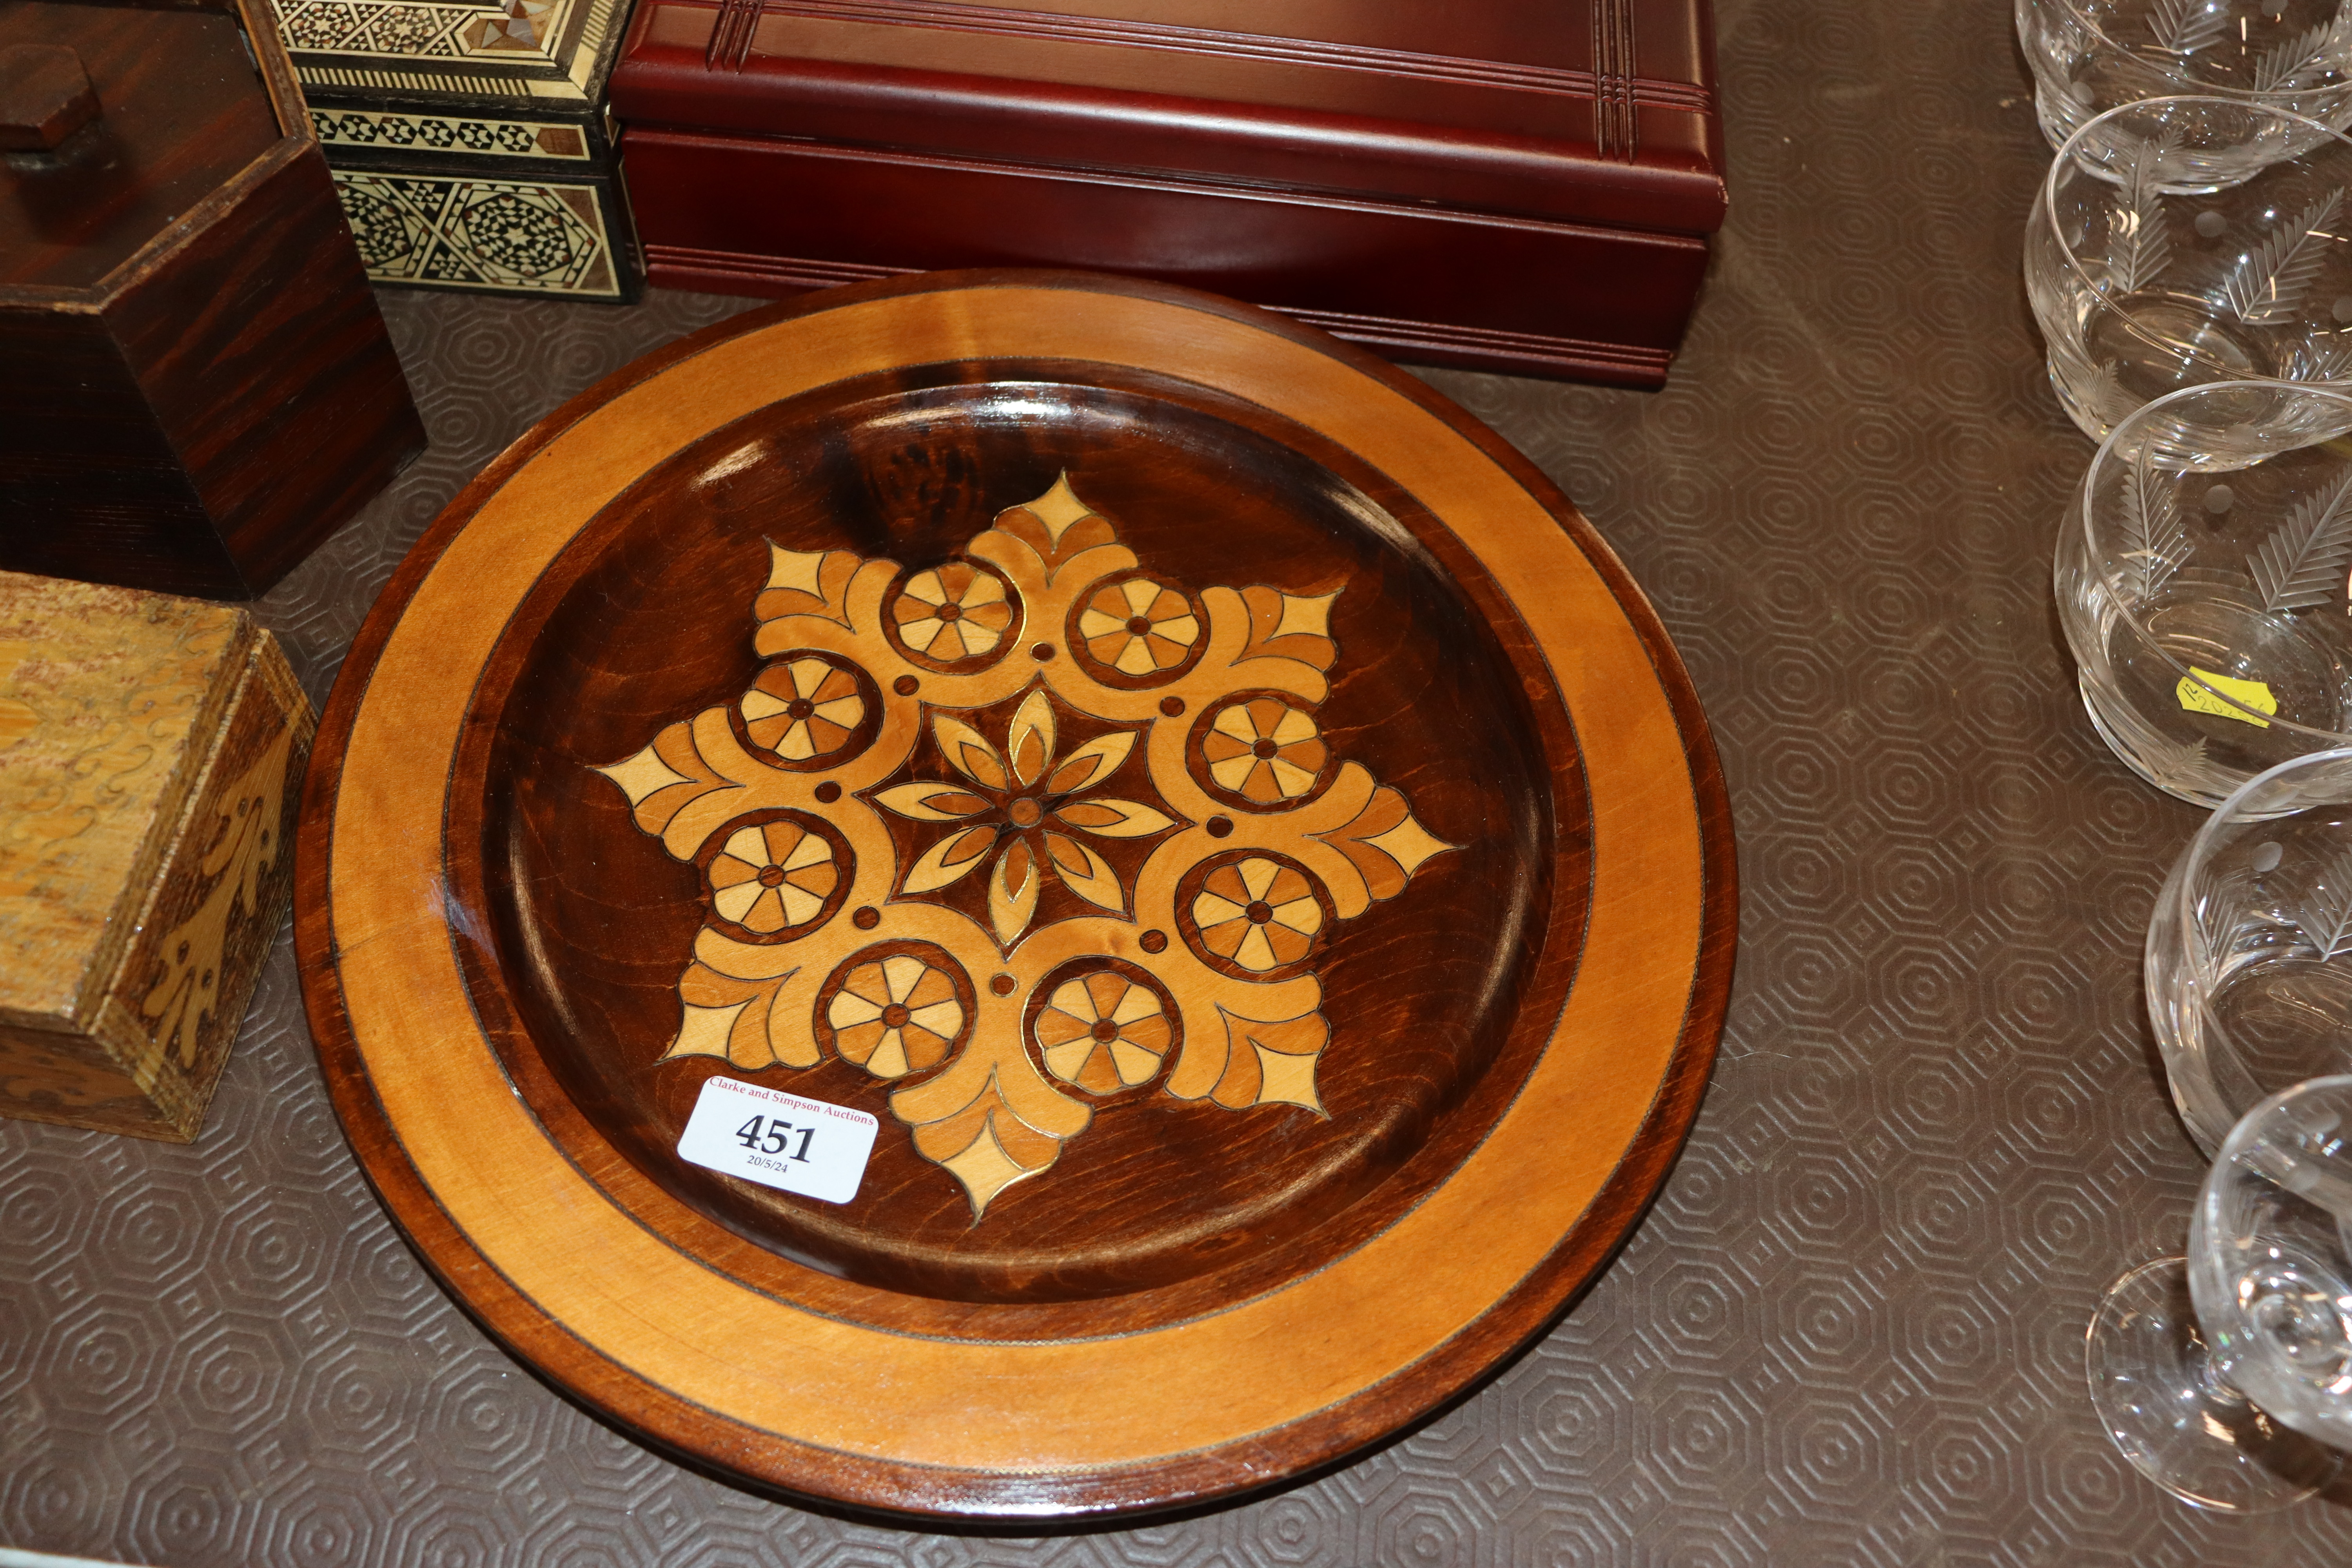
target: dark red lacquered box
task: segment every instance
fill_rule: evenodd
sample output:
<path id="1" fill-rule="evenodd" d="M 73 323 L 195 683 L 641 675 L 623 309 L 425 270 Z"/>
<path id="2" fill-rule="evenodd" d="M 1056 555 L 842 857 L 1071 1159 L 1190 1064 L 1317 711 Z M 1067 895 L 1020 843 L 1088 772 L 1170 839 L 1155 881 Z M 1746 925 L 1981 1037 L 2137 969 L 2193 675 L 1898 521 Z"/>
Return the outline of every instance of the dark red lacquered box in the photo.
<path id="1" fill-rule="evenodd" d="M 1056 0 L 1055 5 L 916 0 L 642 0 L 610 84 L 629 188 L 654 283 L 769 296 L 917 269 L 1016 265 L 1074 266 L 1180 282 L 1260 303 L 1402 359 L 1641 385 L 1662 383 L 1691 312 L 1726 202 L 1708 0 L 1491 0 L 1475 6 L 1331 0 Z"/>

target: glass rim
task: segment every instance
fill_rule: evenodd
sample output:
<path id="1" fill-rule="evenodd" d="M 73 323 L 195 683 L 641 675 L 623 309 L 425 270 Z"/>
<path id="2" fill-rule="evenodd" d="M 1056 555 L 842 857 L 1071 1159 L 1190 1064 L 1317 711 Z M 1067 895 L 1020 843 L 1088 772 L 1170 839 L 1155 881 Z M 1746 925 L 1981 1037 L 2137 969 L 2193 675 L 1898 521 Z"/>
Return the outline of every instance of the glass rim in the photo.
<path id="1" fill-rule="evenodd" d="M 2302 1080 L 2268 1095 L 2246 1111 L 2234 1124 L 2211 1168 L 2218 1169 L 2242 1153 L 2252 1137 L 2257 1119 L 2269 1116 L 2289 1101 L 2305 1093 L 2352 1090 L 2352 1074 L 2327 1074 Z M 2209 1170 L 2207 1184 L 2213 1180 Z"/>
<path id="2" fill-rule="evenodd" d="M 2196 979 L 2204 945 L 2200 925 L 2196 918 L 2196 874 L 2212 852 L 2222 833 L 2248 819 L 2231 816 L 2246 798 L 2278 777 L 2294 771 L 2327 764 L 2352 764 L 2352 745 L 2303 753 L 2263 769 L 2233 790 L 2200 826 L 2181 855 L 2179 886 L 2173 892 L 2177 941 L 2189 964 L 2190 999 L 2207 1029 L 2226 1037 L 2204 988 Z M 2352 792 L 2347 792 L 2347 805 L 2352 805 Z"/>
<path id="3" fill-rule="evenodd" d="M 2224 383 L 2206 383 L 2177 390 L 2150 401 L 2116 422 L 2088 464 L 2078 491 L 2076 511 L 2091 569 L 2111 596 L 2113 612 L 2180 679 L 2185 679 L 2236 711 L 2288 732 L 2333 742 L 2326 750 L 2352 747 L 2352 731 L 2316 729 L 2273 713 L 2265 713 L 2211 686 L 2160 644 L 2139 616 L 2125 604 L 2125 591 L 2103 565 L 2104 552 L 2094 521 L 2093 496 L 2096 481 L 2115 457 L 2121 437 L 2156 410 L 2199 396 L 2262 387 L 2335 402 L 2352 414 L 2352 383 L 2318 383 L 2252 378 Z"/>
<path id="4" fill-rule="evenodd" d="M 2286 1105 L 2307 1095 L 2337 1096 L 2352 1090 L 2352 1074 L 2327 1074 L 2305 1079 L 2264 1096 L 2238 1117 L 2220 1142 L 2192 1204 L 2190 1242 L 2185 1259 L 2192 1303 L 2201 1321 L 2208 1294 L 2217 1304 L 2234 1300 L 2221 1249 L 2209 1245 L 2215 1225 L 2223 1219 L 2227 1185 L 2250 1148 L 2267 1129 L 2266 1124 Z M 2333 1444 L 2341 1442 L 2341 1416 L 2320 1432 L 2263 1406 L 2271 1417 L 2310 1437 Z M 2268 1370 L 2278 1363 L 2263 1352 L 2242 1352 L 2232 1364 L 2232 1374 L 2250 1359 Z"/>
<path id="5" fill-rule="evenodd" d="M 2040 218 L 2070 272 L 2089 295 L 2095 308 L 2120 320 L 2126 331 L 2151 348 L 2178 356 L 2180 345 L 2157 340 L 2110 299 L 2065 238 L 2055 214 L 2055 188 L 2062 173 L 2075 162 L 2075 149 L 2092 132 L 2113 119 L 2156 106 L 2183 103 L 2211 103 L 2235 110 L 2268 114 L 2302 124 L 2352 151 L 2352 138 L 2311 117 L 2265 103 L 2242 101 L 2213 93 L 2193 93 L 2143 99 L 2117 105 L 2087 121 L 2061 144 L 2040 186 L 2036 200 Z M 2214 358 L 2204 349 L 2190 346 L 2187 358 L 2213 373 L 2212 379 L 2238 383 L 2273 378 L 2250 376 Z"/>
<path id="6" fill-rule="evenodd" d="M 2079 27 L 2102 45 L 2178 80 L 2177 75 L 2158 60 L 2110 35 L 2077 0 L 2043 0 L 2065 13 Z M 2263 108 L 2277 108 L 2273 100 L 2278 93 L 2263 93 L 2252 89 L 2232 88 L 2225 84 L 2192 83 L 2195 91 L 2164 95 L 2208 97 Z M 2327 94 L 2352 95 L 2352 73 L 2342 81 L 2315 88 L 2294 89 L 2297 96 Z M 2145 98 L 2133 102 L 2150 101 Z"/>

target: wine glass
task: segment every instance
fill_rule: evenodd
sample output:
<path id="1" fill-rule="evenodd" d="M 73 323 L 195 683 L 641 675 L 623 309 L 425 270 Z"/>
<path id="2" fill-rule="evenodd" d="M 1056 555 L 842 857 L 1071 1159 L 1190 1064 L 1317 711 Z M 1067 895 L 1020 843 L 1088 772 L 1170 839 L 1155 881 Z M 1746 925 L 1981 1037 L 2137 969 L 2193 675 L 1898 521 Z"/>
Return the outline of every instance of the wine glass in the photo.
<path id="1" fill-rule="evenodd" d="M 2352 748 L 2300 755 L 2250 780 L 2221 804 L 2177 860 L 2150 915 L 2144 973 L 2148 1007 L 2175 1103 L 2200 1151 L 2218 1158 L 2213 1181 L 2224 1180 L 2232 1145 L 2262 1109 L 2311 1083 L 2348 1084 L 2352 1048 Z M 2113 1441 L 2145 1475 L 2185 1500 L 2217 1511 L 2260 1512 L 2288 1505 L 2329 1482 L 2340 1460 L 2231 1375 L 2232 1360 L 2211 1350 L 2221 1319 L 2207 1316 L 2203 1295 L 2192 1306 L 2190 1268 L 2177 1257 L 2135 1268 L 2111 1286 L 2087 1331 L 2086 1370 L 2092 1398 Z"/>
<path id="2" fill-rule="evenodd" d="M 2133 410 L 2171 390 L 2213 382 L 2329 382 L 2352 377 L 2352 258 L 2335 238 L 2352 210 L 2352 141 L 2315 121 L 2252 104 L 2210 97 L 2172 97 L 2126 104 L 2091 120 L 2067 140 L 2053 161 L 2025 226 L 2022 275 L 2044 341 L 2050 381 L 2067 414 L 2096 441 Z M 2270 440 L 2276 415 L 2262 398 L 2251 398 L 2235 423 L 2257 447 Z"/>
<path id="3" fill-rule="evenodd" d="M 2216 1512 L 2260 1514 L 2288 1507 L 2330 1484 L 2340 1470 L 2341 1458 L 2333 1448 L 2279 1421 L 2233 1383 L 2235 1366 L 2216 1352 L 2200 1325 L 2186 1259 L 2171 1256 L 2133 1268 L 2109 1288 L 2086 1332 L 2085 1370 L 2091 1398 L 2110 1440 L 2142 1474 L 2185 1502 Z"/>
<path id="4" fill-rule="evenodd" d="M 2332 1481 L 2352 1440 L 2352 1075 L 2305 1081 L 2257 1102 L 2223 1140 L 2193 1209 L 2188 1258 L 2166 1258 L 2130 1271 L 2111 1289 L 2088 1332 L 2085 1364 L 2093 1398 L 2113 1440 L 2144 1474 L 2185 1501 L 2221 1511 L 2258 1513 L 2290 1505 Z"/>
<path id="5" fill-rule="evenodd" d="M 2053 558 L 2053 591 L 2089 717 L 2118 758 L 2159 789 L 2210 807 L 2258 772 L 2302 752 L 2352 745 L 2352 619 L 2346 615 L 2347 573 L 2352 573 L 2352 458 L 2340 437 L 2352 427 L 2352 388 L 2268 383 L 2197 386 L 2152 402 L 2119 422 L 2087 469 L 2074 514 L 2060 525 Z M 2269 449 L 2218 458 L 2217 450 L 2242 438 L 2250 399 L 2273 416 Z"/>
<path id="6" fill-rule="evenodd" d="M 2352 1448 L 2352 1075 L 2313 1079 L 2264 1100 L 2243 1118 L 2224 1142 L 2193 1212 L 2188 1270 L 2190 1291 L 2214 1365 L 2273 1422 L 2336 1448 Z"/>
<path id="7" fill-rule="evenodd" d="M 2034 82 L 2037 120 L 2053 149 L 2096 114 L 2131 100 L 2176 94 L 2212 95 L 2282 109 L 2340 128 L 2352 117 L 2352 8 L 2336 0 L 2015 0 L 2016 29 Z"/>
<path id="8" fill-rule="evenodd" d="M 2163 1259 L 2129 1272 L 2111 1289 L 2088 1333 L 2086 1367 L 2093 1398 L 2113 1440 L 2143 1473 L 2186 1501 L 2221 1511 L 2261 1512 L 2290 1505 L 2331 1482 L 2352 1444 L 2352 1075 L 2314 1079 L 2259 1101 L 2224 1138 L 2193 1208 L 2188 1258 Z"/>
<path id="9" fill-rule="evenodd" d="M 2266 771 L 2232 794 L 2202 826 L 2179 858 L 2158 898 L 2148 926 L 2144 973 L 2148 1010 L 2171 1089 L 2184 1123 L 2202 1152 L 2211 1156 L 2243 1113 L 2263 1098 L 2305 1079 L 2352 1070 L 2352 749 L 2308 753 Z"/>

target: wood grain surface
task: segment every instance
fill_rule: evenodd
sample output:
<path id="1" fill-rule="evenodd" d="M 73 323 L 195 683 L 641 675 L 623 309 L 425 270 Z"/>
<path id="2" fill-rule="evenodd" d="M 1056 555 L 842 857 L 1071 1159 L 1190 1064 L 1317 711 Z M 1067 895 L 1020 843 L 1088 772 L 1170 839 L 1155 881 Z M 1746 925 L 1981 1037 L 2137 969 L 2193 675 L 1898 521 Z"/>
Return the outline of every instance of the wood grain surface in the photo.
<path id="1" fill-rule="evenodd" d="M 0 573 L 0 866 L 11 896 L 0 907 L 0 947 L 16 960 L 0 968 L 0 1021 L 39 1025 L 71 1021 L 92 1009 L 131 931 L 131 921 L 117 914 L 127 891 L 153 884 L 255 639 L 250 619 L 234 608 L 194 604 L 122 589 Z"/>
<path id="2" fill-rule="evenodd" d="M 1173 172 L 1265 188 L 1339 193 L 1482 211 L 1695 235 L 1721 224 L 1725 203 L 1708 8 L 1625 0 L 1506 0 L 1468 13 L 1323 3 L 1273 8 L 1212 0 L 1137 5 L 1093 0 L 1046 7 L 940 5 L 929 0 L 773 0 L 738 18 L 736 8 L 652 0 L 636 10 L 613 81 L 614 107 L 630 123 L 755 134 L 778 131 L 785 105 L 796 135 L 835 145 L 888 146 L 1030 165 Z M 1609 47 L 1619 30 L 1633 33 L 1631 50 Z"/>
<path id="3" fill-rule="evenodd" d="M 1323 338 L 1200 295 L 1073 277 L 1009 274 L 867 288 L 760 314 L 652 356 L 545 421 L 462 495 L 405 564 L 345 668 L 308 785 L 299 936 L 313 1024 L 344 1121 L 373 1178 L 447 1284 L 523 1356 L 639 1432 L 753 1480 L 865 1509 L 1001 1518 L 1161 1510 L 1297 1475 L 1437 1406 L 1540 1328 L 1619 1242 L 1671 1158 L 1703 1085 L 1727 981 L 1732 893 L 1720 782 L 1679 668 L 1631 585 L 1556 491 L 1434 393 Z M 1307 700 L 1333 751 L 1395 784 L 1430 837 L 1369 902 L 1308 859 L 1323 891 L 1284 906 L 1328 936 L 1264 971 L 1316 987 L 1329 1040 L 1234 1091 L 1187 1101 L 1202 985 L 1218 913 L 1211 878 L 1278 861 L 1276 816 L 1183 784 L 1199 706 L 1157 707 L 1215 658 L 1136 676 L 1135 717 L 1038 719 L 1075 688 L 1022 671 L 996 702 L 953 708 L 1020 771 L 1131 722 L 1174 758 L 1102 798 L 1175 807 L 1135 875 L 1132 911 L 979 910 L 856 880 L 911 849 L 849 794 L 953 784 L 939 718 L 917 694 L 939 661 L 858 687 L 912 770 L 873 781 L 761 763 L 757 821 L 717 816 L 672 843 L 640 750 L 659 731 L 723 757 L 734 734 L 722 705 L 797 654 L 751 626 L 802 597 L 835 606 L 824 562 L 890 559 L 876 585 L 990 557 L 983 543 L 1046 516 L 1076 472 L 1070 537 L 1099 522 L 1179 594 L 1134 616 L 1183 637 L 1185 595 L 1225 584 L 1335 600 L 1330 689 Z M 669 1152 L 712 1058 L 684 1052 L 698 996 L 680 972 L 723 916 L 709 837 L 751 872 L 784 840 L 736 837 L 798 814 L 836 836 L 791 834 L 856 882 L 855 921 L 802 905 L 795 920 L 845 934 L 827 1009 L 893 952 L 915 985 L 911 919 L 964 982 L 918 995 L 950 1054 L 885 1058 L 856 1004 L 814 1033 L 835 1056 L 804 1072 L 750 1066 L 735 1022 L 713 1040 L 736 1074 L 884 1116 L 866 1191 L 835 1211 L 698 1172 Z M 964 1026 L 1002 1000 L 1034 1044 L 1036 1082 L 1081 1111 L 1066 1130 L 1013 1095 L 1012 1113 L 1066 1148 L 984 1196 L 919 1110 L 999 1037 Z M 1086 1020 L 1055 936 L 1108 930 L 1066 951 L 1183 1022 L 1182 1040 L 1139 1032 L 1173 1058 L 1088 1112 L 1081 1058 L 1046 1048 L 1046 1010 Z M 1087 601 L 999 656 L 1066 667 L 1087 656 Z M 1161 846 L 1194 924 L 1137 931 Z M 1004 990 L 973 961 L 977 940 L 1003 952 Z M 997 805 L 1010 847 L 1023 820 L 1014 788 Z M 930 1049 L 903 1018 L 892 1051 Z"/>
<path id="4" fill-rule="evenodd" d="M 1555 874 L 1567 877 L 1564 953 L 1581 918 L 1586 829 L 1571 741 L 1555 710 L 1556 780 L 1531 746 L 1532 706 L 1491 632 L 1428 554 L 1414 560 L 1356 522 L 1350 506 L 1435 525 L 1391 485 L 1333 450 L 1381 500 L 1300 454 L 1311 438 L 1235 402 L 1086 365 L 992 362 L 984 382 L 933 371 L 847 380 L 734 423 L 651 471 L 572 547 L 514 618 L 482 684 L 483 746 L 461 753 L 455 799 L 488 802 L 482 855 L 517 1023 L 506 1057 L 521 1082 L 541 1060 L 561 1086 L 533 1100 L 543 1119 L 582 1105 L 634 1164 L 730 1228 L 918 1298 L 1045 1300 L 1129 1291 L 1233 1266 L 1381 1192 L 1381 1201 L 1281 1267 L 1294 1273 L 1428 1184 L 1388 1180 L 1415 1152 L 1444 1166 L 1500 1110 L 1508 1068 L 1465 1107 L 1506 1045 L 1530 959 L 1505 933 L 1547 921 Z M 1108 1104 L 1034 1193 L 1013 1192 L 976 1227 L 964 1195 L 902 1141 L 886 1141 L 861 1199 L 839 1212 L 714 1177 L 667 1157 L 716 1058 L 655 1063 L 642 1047 L 678 1035 L 678 973 L 704 919 L 688 863 L 629 843 L 631 801 L 595 770 L 651 742 L 661 721 L 750 688 L 761 665 L 746 635 L 772 550 L 859 543 L 910 565 L 939 559 L 989 527 L 1002 500 L 1043 493 L 1066 468 L 1080 470 L 1142 560 L 1202 582 L 1339 589 L 1328 626 L 1342 652 L 1318 718 L 1335 756 L 1363 755 L 1456 855 L 1404 897 L 1366 906 L 1314 978 L 1261 1004 L 1252 982 L 1186 997 L 1194 1026 L 1219 1030 L 1220 1011 L 1326 1023 L 1346 1066 L 1320 1075 L 1328 1113 L 1235 1119 L 1197 1089 L 1181 1114 Z M 1093 714 L 1169 721 L 1099 783 L 1096 799 L 1131 799 L 1183 825 L 1128 839 L 1077 834 L 1136 897 L 1169 913 L 1084 924 L 1095 906 L 1054 878 L 1035 908 L 1039 937 L 1004 959 L 955 933 L 988 921 L 989 864 L 929 894 L 948 919 L 901 930 L 890 871 L 946 843 L 940 825 L 877 811 L 855 866 L 860 903 L 888 918 L 868 936 L 846 921 L 793 950 L 809 988 L 864 942 L 905 935 L 953 947 L 971 980 L 1011 975 L 1015 989 L 982 1005 L 1018 1010 L 1060 962 L 1115 940 L 1132 962 L 1164 967 L 1189 951 L 1172 900 L 1180 872 L 1255 841 L 1285 858 L 1315 851 L 1285 813 L 1260 814 L 1182 784 L 1189 768 L 1147 768 L 1147 750 L 1182 751 L 1219 708 L 1220 677 L 1175 667 L 1128 694 L 1066 675 Z M 929 703 L 965 704 L 947 673 L 871 647 L 858 651 L 890 695 L 894 727 L 921 726 Z M 1034 671 L 1066 672 L 1086 654 L 1040 602 L 1023 610 L 1062 652 L 1041 667 L 1030 636 L 978 679 L 1006 709 Z M 799 1081 L 803 1090 L 891 1116 L 890 1085 L 840 1058 Z M 879 767 L 831 769 L 767 799 L 822 816 L 821 789 L 882 790 L 897 777 Z M 909 773 L 971 790 L 921 727 Z M 1134 730 L 1066 711 L 1062 752 Z M 1167 982 L 1201 994 L 1236 966 L 1210 953 L 1205 973 Z M 1372 785 L 1365 788 L 1316 826 L 1344 825 Z M 1076 384 L 1083 396 L 1046 401 L 1030 388 Z M 722 985 L 702 1000 L 737 1002 L 752 992 Z M 972 715 L 1002 742 L 1003 712 Z M 1171 869 L 1137 884 L 1148 855 Z M 452 838 L 478 831 L 463 805 Z M 1162 957 L 1132 945 L 1157 929 Z M 736 1068 L 776 1058 L 737 1051 Z"/>
<path id="5" fill-rule="evenodd" d="M 1707 266 L 1707 243 L 1699 237 L 1358 198 L 1322 191 L 1242 187 L 1164 174 L 1118 173 L 996 163 L 950 153 L 825 144 L 635 124 L 624 134 L 632 195 L 656 284 L 779 297 L 823 283 L 938 268 L 1076 263 L 1228 292 L 1417 360 L 1648 386 L 1664 381 Z"/>
<path id="6" fill-rule="evenodd" d="M 860 278 L 961 267 L 1076 266 L 1216 290 L 1417 361 L 1654 386 L 1663 381 L 1691 312 L 1727 203 L 1709 6 L 1637 0 L 1492 4 L 1475 11 L 1316 4 L 1268 9 L 1212 0 L 1151 5 L 1084 3 L 1047 9 L 897 0 L 774 0 L 765 5 L 647 0 L 636 9 L 611 81 L 633 204 L 655 283 L 769 296 Z"/>
<path id="7" fill-rule="evenodd" d="M 27 0 L 0 14 L 0 47 L 44 47 L 73 50 L 94 89 L 96 114 L 68 141 L 9 159 L 0 177 L 0 284 L 82 288 L 93 286 L 275 146 L 283 133 L 234 15 Z"/>
<path id="8" fill-rule="evenodd" d="M 48 152 L 98 116 L 98 103 L 86 71 L 74 49 L 61 44 L 18 44 L 0 47 L 0 152 Z"/>
<path id="9" fill-rule="evenodd" d="M 0 12 L 0 41 L 72 39 L 91 73 L 102 114 L 51 153 L 10 155 L 0 171 L 0 566 L 216 598 L 248 598 L 267 588 L 334 530 L 423 447 L 424 435 L 268 8 L 250 0 L 165 9 L 41 0 Z"/>
<path id="10" fill-rule="evenodd" d="M 313 713 L 273 639 L 241 611 L 130 591 L 0 573 L 0 1114 L 186 1142 L 194 1137 L 293 887 L 290 835 Z"/>

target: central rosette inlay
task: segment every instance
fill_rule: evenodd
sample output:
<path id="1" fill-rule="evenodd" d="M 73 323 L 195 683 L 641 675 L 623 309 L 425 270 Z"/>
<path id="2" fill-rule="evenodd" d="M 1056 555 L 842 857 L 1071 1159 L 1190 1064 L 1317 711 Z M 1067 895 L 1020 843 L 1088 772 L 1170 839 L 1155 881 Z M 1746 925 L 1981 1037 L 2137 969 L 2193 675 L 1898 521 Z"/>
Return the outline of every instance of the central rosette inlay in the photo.
<path id="1" fill-rule="evenodd" d="M 1329 623 L 1339 584 L 1195 587 L 1138 554 L 1064 477 L 1028 501 L 1004 508 L 946 562 L 913 569 L 845 550 L 772 547 L 765 586 L 746 585 L 764 667 L 737 701 L 672 720 L 640 751 L 604 767 L 642 831 L 699 869 L 706 916 L 678 983 L 679 1021 L 661 1059 L 722 1058 L 737 1071 L 813 1068 L 830 1055 L 892 1085 L 888 1104 L 919 1152 L 963 1184 L 976 1221 L 1006 1188 L 1046 1170 L 1104 1102 L 1148 1098 L 1326 1114 L 1316 1077 L 1329 1034 L 1316 966 L 1338 927 L 1405 889 L 1449 845 L 1421 826 L 1402 791 L 1336 752 L 1320 715 L 1339 655 Z"/>
<path id="2" fill-rule="evenodd" d="M 1032 926 L 1080 913 L 1131 914 L 1135 874 L 1156 843 L 1186 824 L 1160 795 L 1139 747 L 1145 728 L 1090 718 L 1039 686 L 983 710 L 928 710 L 922 740 L 902 770 L 866 795 L 888 816 L 907 869 L 896 892 L 963 910 L 982 919 L 1008 952 Z"/>

